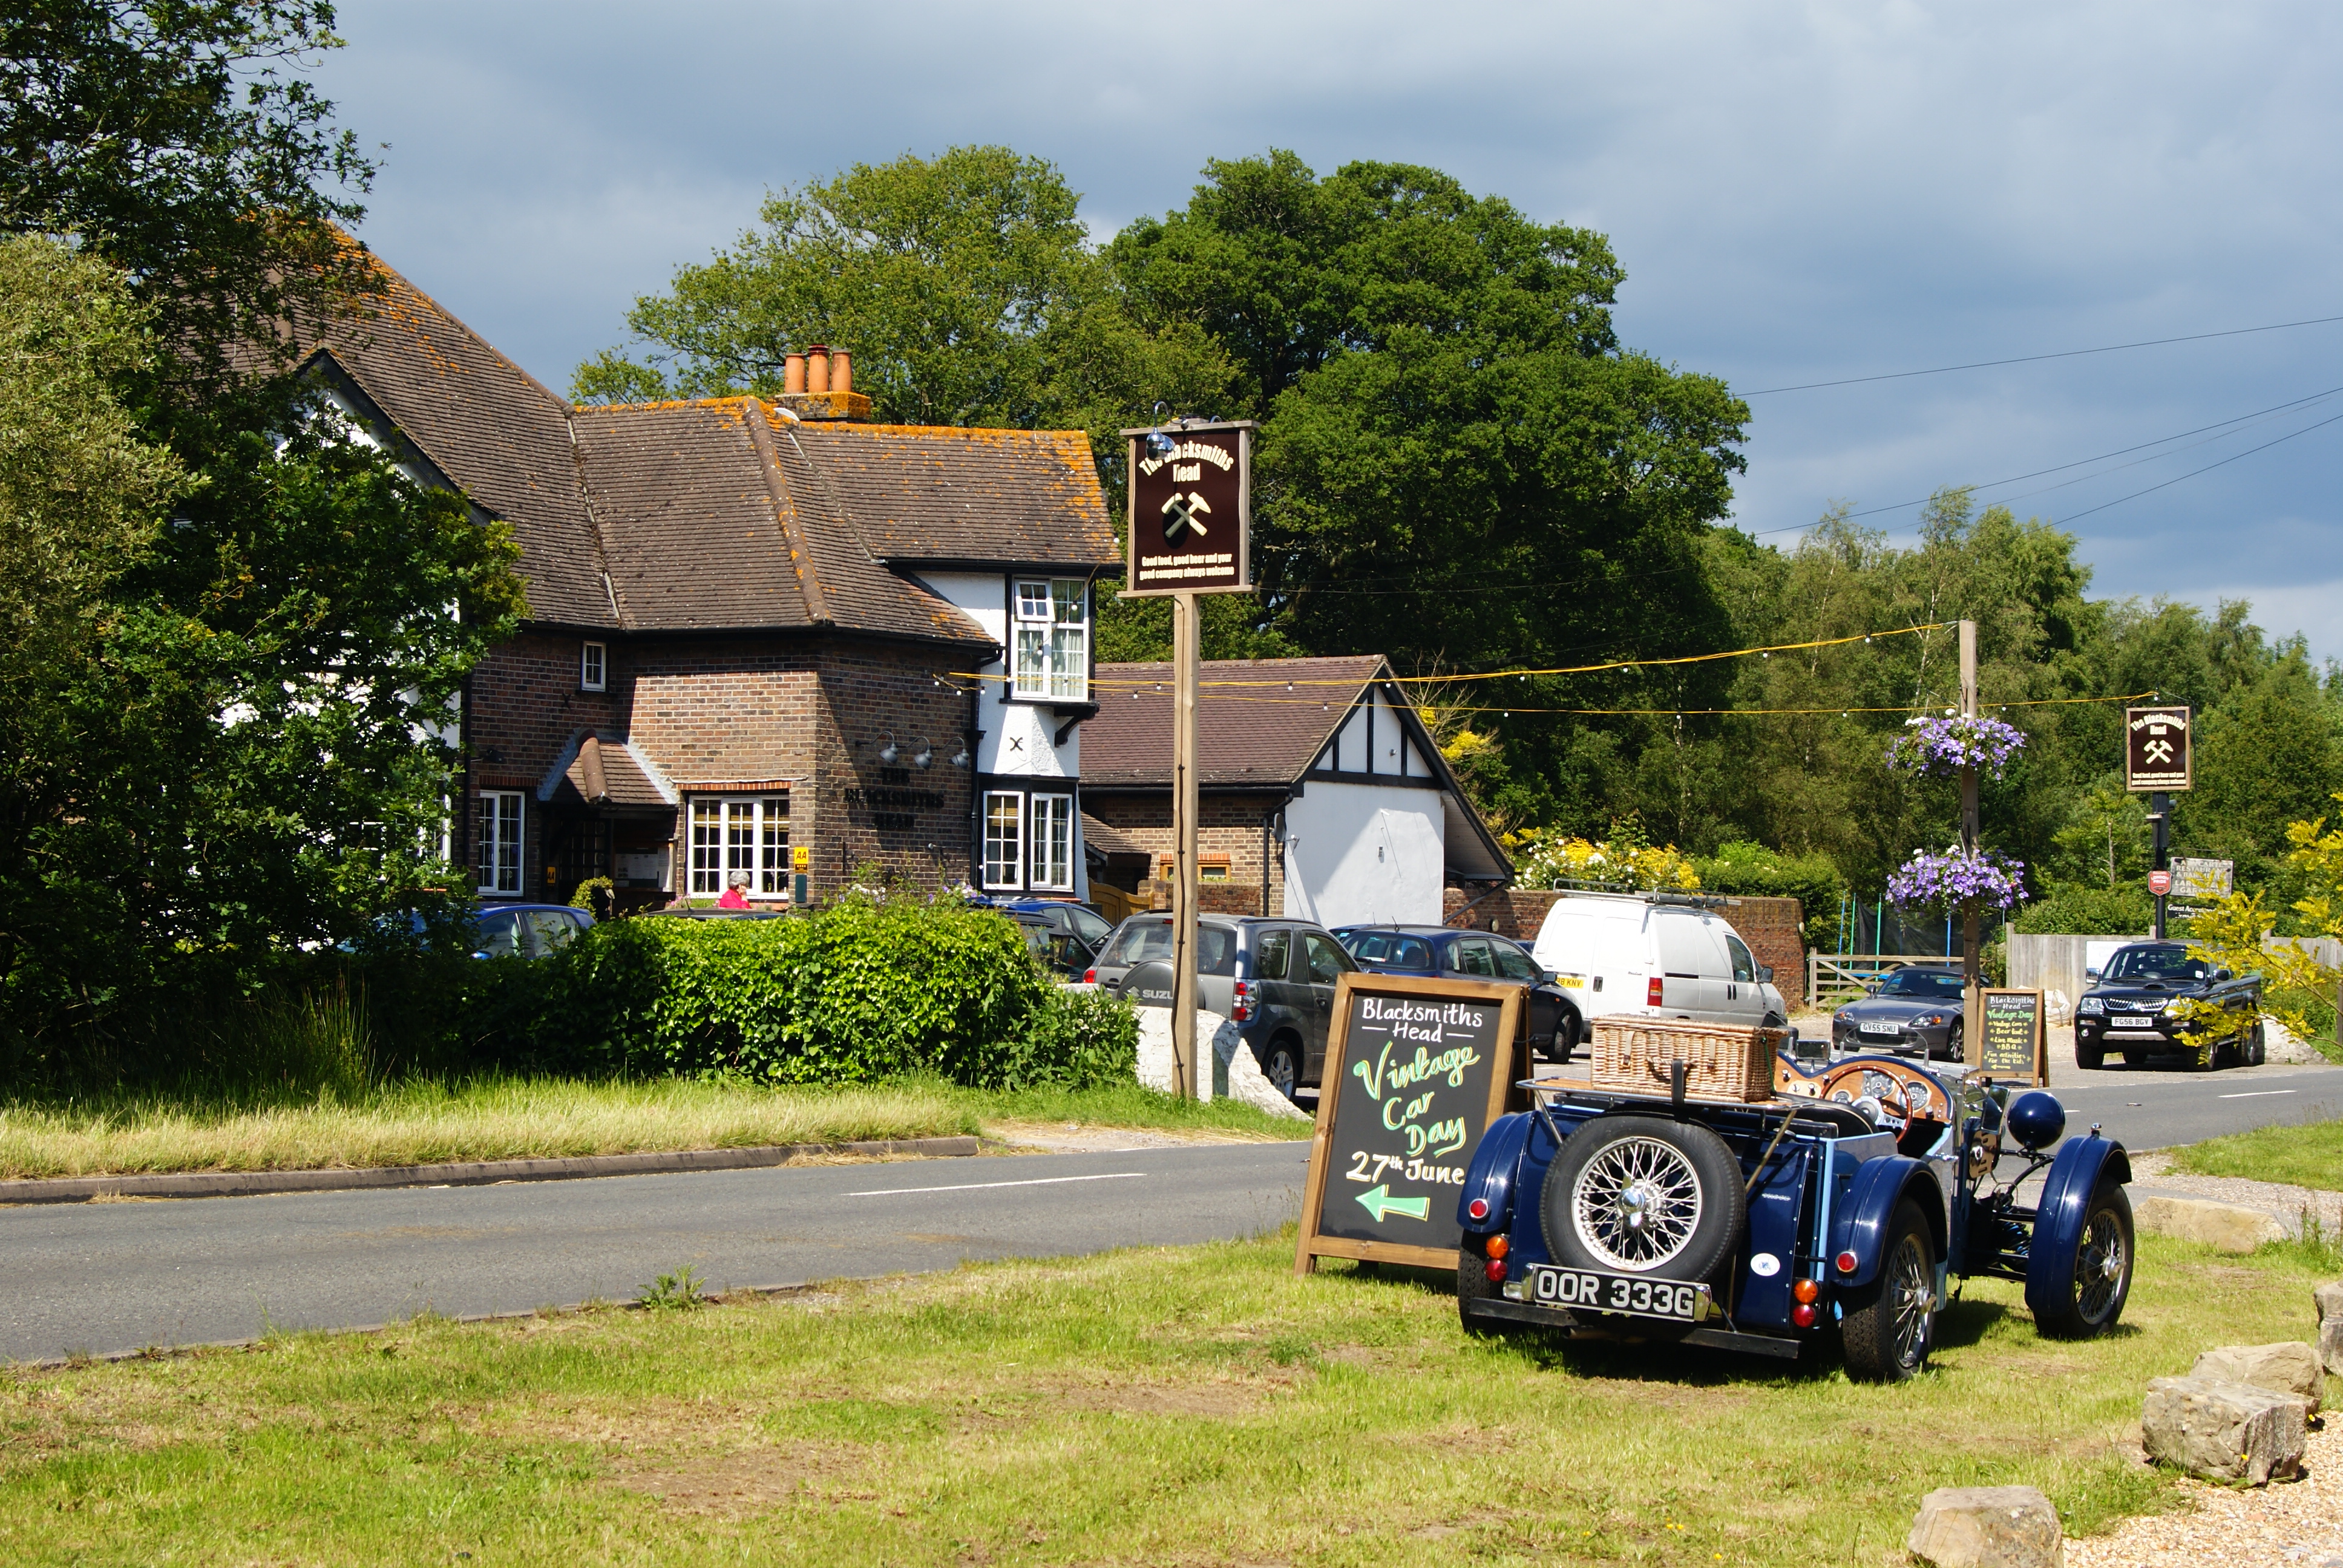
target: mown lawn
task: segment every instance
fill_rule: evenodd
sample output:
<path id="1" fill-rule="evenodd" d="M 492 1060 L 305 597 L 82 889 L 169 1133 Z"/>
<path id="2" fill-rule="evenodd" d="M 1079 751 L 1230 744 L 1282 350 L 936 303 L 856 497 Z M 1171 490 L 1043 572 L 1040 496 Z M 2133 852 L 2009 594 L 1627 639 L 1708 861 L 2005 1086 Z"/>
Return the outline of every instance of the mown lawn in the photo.
<path id="1" fill-rule="evenodd" d="M 452 1083 L 425 1081 L 384 1084 L 348 1099 L 329 1095 L 289 1102 L 136 1093 L 69 1101 L 0 1101 L 0 1179 L 176 1171 L 307 1169 L 803 1143 L 979 1133 L 997 1121 L 1212 1131 L 1262 1137 L 1308 1137 L 1307 1121 L 1281 1121 L 1234 1101 L 1197 1105 L 1128 1084 L 1106 1089 L 990 1093 L 930 1081 L 836 1088 L 774 1088 L 739 1081 L 667 1079 L 628 1082 L 484 1076 Z"/>
<path id="2" fill-rule="evenodd" d="M 377 1334 L 287 1337 L 251 1351 L 0 1375 L 0 1560 L 15 1564 L 284 1563 L 347 1564 L 791 1563 L 1897 1563 L 1919 1494 L 1938 1484 L 2020 1483 L 2042 1486 L 2080 1533 L 2165 1503 L 2166 1482 L 2137 1461 L 2136 1420 L 2146 1379 L 2184 1370 L 2203 1346 L 2305 1337 L 2318 1269 L 2299 1246 L 2238 1260 L 2151 1238 L 2122 1332 L 2082 1345 L 2037 1341 L 2014 1287 L 1973 1285 L 1949 1315 L 1937 1366 L 1906 1387 L 1855 1386 L 1825 1363 L 1792 1369 L 1723 1356 L 1467 1340 L 1439 1281 L 1333 1270 L 1296 1279 L 1290 1239 L 966 1268 L 946 1275 L 670 1312 L 603 1312 L 476 1326 L 422 1321 Z"/>
<path id="3" fill-rule="evenodd" d="M 2343 1191 L 2343 1120 L 2331 1120 L 2306 1124 L 2269 1127 L 2217 1138 L 2172 1151 L 2176 1168 L 2198 1175 L 2243 1178 L 2330 1191 Z"/>

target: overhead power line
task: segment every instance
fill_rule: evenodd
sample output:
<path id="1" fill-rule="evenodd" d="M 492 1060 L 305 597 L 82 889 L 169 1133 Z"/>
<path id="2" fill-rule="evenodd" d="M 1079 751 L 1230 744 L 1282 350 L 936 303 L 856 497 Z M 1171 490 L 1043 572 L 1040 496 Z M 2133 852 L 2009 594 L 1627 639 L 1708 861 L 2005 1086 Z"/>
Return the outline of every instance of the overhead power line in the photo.
<path id="1" fill-rule="evenodd" d="M 2188 335 L 2094 347 L 2024 356 L 1919 369 L 1849 377 L 1741 392 L 1737 396 L 1747 397 L 1938 375 L 1974 369 L 2092 356 L 2147 347 L 2251 335 L 2343 321 L 2341 315 L 2242 328 Z"/>

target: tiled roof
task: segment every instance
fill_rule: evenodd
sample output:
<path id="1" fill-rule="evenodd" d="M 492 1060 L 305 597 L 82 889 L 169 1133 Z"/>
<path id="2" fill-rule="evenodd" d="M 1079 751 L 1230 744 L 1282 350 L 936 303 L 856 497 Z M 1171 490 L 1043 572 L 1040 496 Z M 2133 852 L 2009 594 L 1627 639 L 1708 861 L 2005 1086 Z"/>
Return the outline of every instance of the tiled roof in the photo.
<path id="1" fill-rule="evenodd" d="M 1103 822 L 1088 813 L 1083 813 L 1081 819 L 1081 833 L 1085 844 L 1106 854 L 1150 854 L 1149 850 L 1121 830 Z"/>
<path id="2" fill-rule="evenodd" d="M 1286 785 L 1302 778 L 1367 684 L 1388 669 L 1379 655 L 1253 661 L 1206 661 L 1202 667 L 1197 717 L 1200 786 Z M 1172 672 L 1168 662 L 1098 665 L 1094 687 L 1100 712 L 1082 726 L 1081 776 L 1085 789 L 1106 789 L 1121 785 L 1165 787 L 1172 781 Z M 1265 683 L 1215 688 L 1215 681 Z"/>
<path id="3" fill-rule="evenodd" d="M 579 741 L 576 755 L 563 772 L 565 780 L 587 804 L 647 807 L 670 806 L 674 804 L 655 782 L 630 747 L 619 741 L 606 742 L 590 733 Z"/>
<path id="4" fill-rule="evenodd" d="M 334 331 L 323 346 L 336 369 L 441 474 L 516 531 L 534 620 L 632 631 L 827 627 L 960 642 L 990 640 L 968 617 L 887 567 L 945 561 L 1100 568 L 1118 560 L 1087 438 L 1080 433 L 805 423 L 757 398 L 573 408 L 387 267 L 387 292 L 365 319 Z"/>

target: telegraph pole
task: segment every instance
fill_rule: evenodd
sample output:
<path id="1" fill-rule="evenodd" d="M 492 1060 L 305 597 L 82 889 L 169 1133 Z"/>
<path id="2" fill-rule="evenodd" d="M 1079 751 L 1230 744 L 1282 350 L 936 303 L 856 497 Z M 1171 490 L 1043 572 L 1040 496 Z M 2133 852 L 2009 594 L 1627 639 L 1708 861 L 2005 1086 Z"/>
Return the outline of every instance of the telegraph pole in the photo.
<path id="1" fill-rule="evenodd" d="M 1174 639 L 1174 787 L 1173 790 L 1174 876 L 1172 894 L 1173 972 L 1172 1025 L 1173 1094 L 1182 1099 L 1195 1099 L 1199 1092 L 1196 1017 L 1198 881 L 1197 868 L 1199 805 L 1196 709 L 1200 665 L 1199 599 L 1194 592 L 1181 592 L 1172 596 Z"/>
<path id="2" fill-rule="evenodd" d="M 1973 900 L 1964 907 L 1962 918 L 1964 979 L 1964 1055 L 1971 1065 L 1982 1061 L 1980 916 Z M 1961 716 L 1972 721 L 1977 717 L 1977 629 L 1976 621 L 1964 618 L 1957 623 Z M 1961 802 L 1960 832 L 1962 851 L 1966 858 L 1977 855 L 1981 832 L 1980 795 L 1976 767 L 1973 761 L 1965 763 L 1960 771 Z"/>

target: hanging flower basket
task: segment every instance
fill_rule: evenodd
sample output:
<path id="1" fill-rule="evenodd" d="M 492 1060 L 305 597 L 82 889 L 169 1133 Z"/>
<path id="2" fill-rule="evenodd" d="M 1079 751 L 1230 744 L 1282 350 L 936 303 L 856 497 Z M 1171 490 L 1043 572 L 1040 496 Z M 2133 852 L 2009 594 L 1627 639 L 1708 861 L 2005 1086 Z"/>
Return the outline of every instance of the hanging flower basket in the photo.
<path id="1" fill-rule="evenodd" d="M 1889 767 L 1922 777 L 1956 777 L 1964 767 L 1974 767 L 1996 780 L 2002 779 L 2009 760 L 2026 745 L 2026 736 L 2015 727 L 1997 719 L 1954 717 L 1915 718 L 1906 721 L 1906 729 L 1891 743 L 1885 755 Z"/>
<path id="2" fill-rule="evenodd" d="M 1921 851 L 1887 879 L 1886 899 L 1900 906 L 1930 906 L 1956 913 L 1969 910 L 2008 909 L 2023 900 L 2023 862 L 2008 859 L 1988 851 L 1966 852 L 1955 849 L 1940 852 Z"/>

